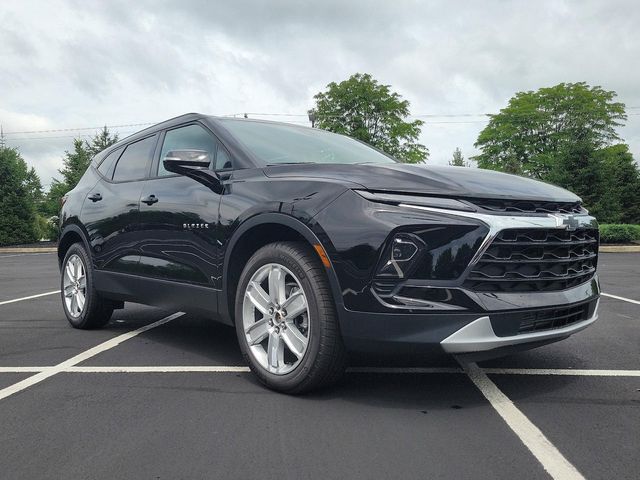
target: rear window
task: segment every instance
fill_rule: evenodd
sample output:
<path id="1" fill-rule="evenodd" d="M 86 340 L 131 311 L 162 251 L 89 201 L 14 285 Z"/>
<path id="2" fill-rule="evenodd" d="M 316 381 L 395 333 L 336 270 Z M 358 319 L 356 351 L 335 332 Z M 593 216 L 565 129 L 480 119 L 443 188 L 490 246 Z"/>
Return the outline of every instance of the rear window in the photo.
<path id="1" fill-rule="evenodd" d="M 112 167 L 114 163 L 122 152 L 122 148 L 119 148 L 110 153 L 107 157 L 102 160 L 98 167 L 98 171 L 105 177 L 111 178 L 111 172 L 113 171 Z"/>
<path id="2" fill-rule="evenodd" d="M 113 176 L 113 181 L 125 181 L 142 179 L 146 177 L 156 140 L 156 136 L 152 136 L 128 145 L 118 160 Z"/>

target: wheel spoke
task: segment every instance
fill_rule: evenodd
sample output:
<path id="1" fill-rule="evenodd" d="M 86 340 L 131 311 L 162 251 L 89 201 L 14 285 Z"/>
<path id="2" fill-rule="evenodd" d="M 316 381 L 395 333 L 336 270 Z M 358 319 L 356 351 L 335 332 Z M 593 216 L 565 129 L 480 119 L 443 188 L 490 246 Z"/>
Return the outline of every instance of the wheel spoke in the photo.
<path id="1" fill-rule="evenodd" d="M 272 303 L 280 305 L 285 301 L 285 275 L 281 268 L 275 266 L 270 269 L 268 281 L 269 287 L 269 295 Z"/>
<path id="2" fill-rule="evenodd" d="M 70 313 L 72 313 L 75 317 L 75 315 L 77 312 L 77 295 L 75 294 L 73 294 L 71 298 L 71 300 Z"/>
<path id="3" fill-rule="evenodd" d="M 73 285 L 68 285 L 64 287 L 64 296 L 68 298 L 72 297 L 73 293 Z"/>
<path id="4" fill-rule="evenodd" d="M 296 296 L 290 301 L 286 309 L 287 311 L 287 318 L 292 320 L 301 314 L 307 311 L 307 306 L 306 297 L 302 293 Z"/>
<path id="5" fill-rule="evenodd" d="M 287 322 L 287 328 L 282 331 L 282 337 L 284 342 L 294 355 L 299 359 L 303 356 L 304 352 L 305 352 L 308 341 L 307 337 L 304 336 L 293 322 Z"/>
<path id="6" fill-rule="evenodd" d="M 267 314 L 268 309 L 271 302 L 269 296 L 259 284 L 255 281 L 251 281 L 246 291 L 246 295 L 254 306 L 263 314 Z"/>
<path id="7" fill-rule="evenodd" d="M 284 353 L 283 342 L 279 335 L 275 333 L 270 333 L 267 350 L 268 358 L 269 370 L 273 372 L 277 371 L 280 365 L 284 363 Z"/>
<path id="8" fill-rule="evenodd" d="M 77 294 L 77 302 L 78 310 L 81 312 L 83 309 L 85 301 L 85 297 L 83 293 L 79 291 Z"/>
<path id="9" fill-rule="evenodd" d="M 268 328 L 268 318 L 264 318 L 256 322 L 247 328 L 245 332 L 249 337 L 248 345 L 255 345 L 259 344 L 269 335 Z"/>
<path id="10" fill-rule="evenodd" d="M 78 278 L 79 288 L 84 289 L 86 288 L 86 277 L 87 276 L 83 275 L 82 275 L 79 280 Z"/>
<path id="11" fill-rule="evenodd" d="M 66 274 L 68 278 L 71 282 L 75 281 L 74 270 L 72 263 L 69 260 L 65 269 Z"/>

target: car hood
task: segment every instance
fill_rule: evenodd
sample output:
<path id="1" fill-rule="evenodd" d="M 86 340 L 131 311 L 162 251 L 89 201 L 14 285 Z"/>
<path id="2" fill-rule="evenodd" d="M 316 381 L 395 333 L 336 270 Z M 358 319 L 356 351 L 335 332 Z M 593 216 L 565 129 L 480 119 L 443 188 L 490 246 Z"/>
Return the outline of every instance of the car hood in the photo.
<path id="1" fill-rule="evenodd" d="M 344 182 L 347 186 L 375 191 L 416 193 L 420 194 L 457 197 L 538 200 L 561 202 L 577 202 L 579 197 L 564 189 L 542 182 L 526 178 L 494 171 L 475 168 L 422 166 L 397 163 L 399 164 L 356 164 L 352 165 L 336 164 L 295 164 L 266 167 L 264 171 L 267 176 L 274 178 L 289 178 L 330 179 Z"/>

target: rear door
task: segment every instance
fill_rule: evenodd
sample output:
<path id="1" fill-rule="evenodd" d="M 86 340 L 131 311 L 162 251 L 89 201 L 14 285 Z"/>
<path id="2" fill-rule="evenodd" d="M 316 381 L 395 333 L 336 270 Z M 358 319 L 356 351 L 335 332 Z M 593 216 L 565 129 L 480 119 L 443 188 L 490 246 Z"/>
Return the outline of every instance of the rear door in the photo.
<path id="1" fill-rule="evenodd" d="M 97 168 L 102 177 L 89 193 L 83 205 L 81 219 L 87 229 L 97 268 L 124 273 L 136 273 L 139 257 L 138 251 L 139 231 L 139 201 L 144 181 L 147 177 L 157 141 L 158 135 L 154 134 L 120 148 L 109 154 Z"/>
<path id="2" fill-rule="evenodd" d="M 218 289 L 221 266 L 218 260 L 219 242 L 218 214 L 221 194 L 191 178 L 174 174 L 165 170 L 162 161 L 168 151 L 182 149 L 207 151 L 213 160 L 210 168 L 215 169 L 217 163 L 227 171 L 231 169 L 230 156 L 209 129 L 198 123 L 191 123 L 167 130 L 164 134 L 156 154 L 150 177 L 144 184 L 140 207 L 141 250 L 140 270 L 146 275 L 162 279 Z"/>

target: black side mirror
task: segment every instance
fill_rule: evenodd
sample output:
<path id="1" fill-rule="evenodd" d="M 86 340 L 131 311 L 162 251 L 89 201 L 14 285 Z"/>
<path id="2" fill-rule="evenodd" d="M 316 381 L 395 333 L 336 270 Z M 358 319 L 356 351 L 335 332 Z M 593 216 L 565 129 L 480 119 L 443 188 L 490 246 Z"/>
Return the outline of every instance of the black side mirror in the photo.
<path id="1" fill-rule="evenodd" d="M 174 150 L 168 152 L 163 160 L 164 167 L 167 171 L 189 177 L 206 186 L 220 195 L 224 189 L 220 178 L 215 171 L 211 170 L 210 167 L 212 158 L 208 152 L 201 150 Z"/>
<path id="2" fill-rule="evenodd" d="M 163 160 L 163 164 L 166 170 L 175 173 L 183 174 L 185 168 L 199 168 L 197 169 L 209 168 L 211 161 L 211 157 L 209 153 L 203 150 L 174 150 L 168 152 Z"/>

